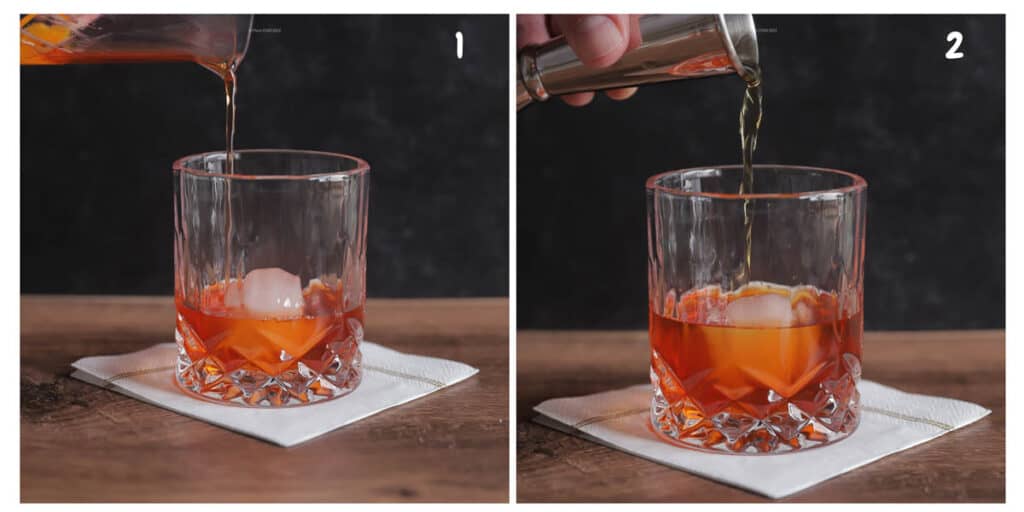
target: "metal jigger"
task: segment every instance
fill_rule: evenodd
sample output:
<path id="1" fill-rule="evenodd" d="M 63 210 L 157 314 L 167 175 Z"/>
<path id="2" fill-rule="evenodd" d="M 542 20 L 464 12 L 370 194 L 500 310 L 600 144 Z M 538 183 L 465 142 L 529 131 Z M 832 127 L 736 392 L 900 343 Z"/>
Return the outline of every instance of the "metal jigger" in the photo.
<path id="1" fill-rule="evenodd" d="M 749 15 L 644 15 L 638 19 L 642 45 L 629 51 L 611 67 L 596 69 L 585 67 L 569 46 L 564 37 L 558 37 L 541 45 L 526 46 L 518 54 L 517 110 L 535 101 L 546 101 L 550 96 L 586 91 L 626 87 L 665 81 L 735 73 L 746 79 L 759 64 L 757 37 L 753 17 Z"/>

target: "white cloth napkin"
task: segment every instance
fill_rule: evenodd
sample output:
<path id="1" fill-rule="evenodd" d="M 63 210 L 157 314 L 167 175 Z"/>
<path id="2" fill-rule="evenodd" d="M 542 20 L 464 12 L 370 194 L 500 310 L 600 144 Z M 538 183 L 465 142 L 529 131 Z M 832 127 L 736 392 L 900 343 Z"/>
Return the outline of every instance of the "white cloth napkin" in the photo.
<path id="1" fill-rule="evenodd" d="M 747 455 L 713 454 L 671 445 L 659 439 L 648 427 L 651 386 L 646 384 L 586 396 L 554 399 L 543 402 L 533 409 L 541 414 L 535 421 L 542 424 L 655 462 L 774 498 L 781 498 L 886 456 L 912 447 L 979 420 L 991 411 L 975 404 L 958 400 L 907 393 L 863 379 L 858 385 L 862 401 L 861 421 L 857 430 L 847 438 L 833 444 L 807 450 L 773 455 Z"/>
<path id="2" fill-rule="evenodd" d="M 186 395 L 173 381 L 177 349 L 174 343 L 159 344 L 137 352 L 122 355 L 86 357 L 71 364 L 75 369 L 71 376 L 92 384 L 109 388 L 126 395 L 179 413 L 286 447 L 300 443 L 390 408 L 429 394 L 464 380 L 477 373 L 477 369 L 462 363 L 443 359 L 405 354 L 365 341 L 361 346 L 364 373 L 360 385 L 348 395 L 336 399 L 303 406 L 278 409 L 253 408 L 216 404 Z"/>

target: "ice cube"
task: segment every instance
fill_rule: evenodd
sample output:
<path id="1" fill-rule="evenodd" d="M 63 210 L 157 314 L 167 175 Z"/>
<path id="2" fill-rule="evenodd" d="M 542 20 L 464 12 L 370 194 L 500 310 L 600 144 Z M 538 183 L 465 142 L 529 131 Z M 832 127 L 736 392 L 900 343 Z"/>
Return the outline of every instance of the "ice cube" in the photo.
<path id="1" fill-rule="evenodd" d="M 790 327 L 795 320 L 789 296 L 772 293 L 766 293 L 757 295 L 742 297 L 731 301 L 725 309 L 726 320 L 728 325 L 739 327 Z"/>
<path id="2" fill-rule="evenodd" d="M 304 305 L 301 281 L 299 277 L 279 268 L 262 268 L 250 271 L 244 278 L 242 301 L 247 312 L 256 315 L 281 319 L 301 317 Z"/>

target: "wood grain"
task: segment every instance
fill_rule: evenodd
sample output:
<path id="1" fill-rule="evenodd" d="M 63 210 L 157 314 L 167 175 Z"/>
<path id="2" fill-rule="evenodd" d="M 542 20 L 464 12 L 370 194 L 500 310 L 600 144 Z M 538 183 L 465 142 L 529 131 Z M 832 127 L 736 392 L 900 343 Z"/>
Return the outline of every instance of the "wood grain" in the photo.
<path id="1" fill-rule="evenodd" d="M 96 502 L 361 501 L 508 502 L 508 299 L 370 299 L 367 305 L 367 339 L 401 351 L 456 360 L 478 367 L 481 373 L 448 389 L 376 415 L 287 450 L 68 378 L 70 363 L 81 357 L 128 352 L 173 339 L 175 311 L 170 297 L 24 296 L 21 301 L 21 499 L 25 502 Z"/>
<path id="2" fill-rule="evenodd" d="M 974 424 L 817 485 L 782 501 L 809 502 L 1000 502 L 1005 501 L 1005 334 L 1000 331 L 867 332 L 864 339 L 864 377 L 910 392 L 944 396 L 978 403 L 992 410 L 992 414 Z M 660 465 L 532 423 L 534 405 L 550 398 L 583 395 L 648 381 L 648 344 L 646 331 L 518 331 L 517 340 L 517 498 L 519 502 L 755 502 L 770 501 L 758 495 Z"/>

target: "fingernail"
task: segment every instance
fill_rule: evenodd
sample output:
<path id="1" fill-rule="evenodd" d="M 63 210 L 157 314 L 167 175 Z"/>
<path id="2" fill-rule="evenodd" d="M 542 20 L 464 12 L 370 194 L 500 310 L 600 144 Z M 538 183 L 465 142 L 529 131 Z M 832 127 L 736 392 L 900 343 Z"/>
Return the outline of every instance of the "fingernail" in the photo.
<path id="1" fill-rule="evenodd" d="M 577 93 L 561 96 L 561 99 L 568 105 L 576 107 L 581 107 L 587 105 L 594 99 L 594 92 L 584 92 L 582 93 Z"/>
<path id="2" fill-rule="evenodd" d="M 607 96 L 614 100 L 620 101 L 628 99 L 632 97 L 637 91 L 637 87 L 631 87 L 629 88 L 624 88 L 614 89 L 606 91 Z"/>
<path id="3" fill-rule="evenodd" d="M 590 16 L 582 16 L 574 28 L 575 47 L 580 58 L 586 63 L 591 63 L 613 53 L 620 51 L 626 42 L 618 28 L 608 17 L 600 15 L 592 15 Z"/>

